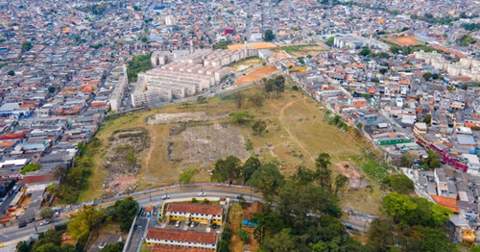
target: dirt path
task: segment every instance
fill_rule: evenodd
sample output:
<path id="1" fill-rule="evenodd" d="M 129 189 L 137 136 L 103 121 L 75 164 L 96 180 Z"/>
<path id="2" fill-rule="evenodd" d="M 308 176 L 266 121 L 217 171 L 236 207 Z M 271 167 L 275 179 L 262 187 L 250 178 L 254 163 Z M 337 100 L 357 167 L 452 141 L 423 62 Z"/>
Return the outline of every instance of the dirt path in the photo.
<path id="1" fill-rule="evenodd" d="M 150 133 L 149 132 L 150 138 L 150 147 L 146 155 L 145 160 L 145 167 L 143 167 L 143 170 L 148 170 L 150 166 L 150 161 L 152 157 L 153 153 L 155 149 L 153 145 L 153 143 L 156 143 L 157 139 L 157 134 L 151 132 L 153 132 L 149 126 L 147 129 Z M 143 178 L 142 179 L 146 181 L 151 183 L 155 181 L 154 180 L 153 178 L 152 180 L 150 176 L 143 176 Z"/>
<path id="2" fill-rule="evenodd" d="M 286 123 L 284 122 L 285 114 L 285 110 L 292 106 L 295 103 L 299 101 L 297 100 L 295 101 L 291 101 L 283 106 L 280 110 L 279 117 L 279 121 L 281 125 L 286 131 L 288 135 L 302 150 L 304 152 L 309 156 L 313 163 L 315 160 L 312 154 L 303 144 L 290 130 Z"/>

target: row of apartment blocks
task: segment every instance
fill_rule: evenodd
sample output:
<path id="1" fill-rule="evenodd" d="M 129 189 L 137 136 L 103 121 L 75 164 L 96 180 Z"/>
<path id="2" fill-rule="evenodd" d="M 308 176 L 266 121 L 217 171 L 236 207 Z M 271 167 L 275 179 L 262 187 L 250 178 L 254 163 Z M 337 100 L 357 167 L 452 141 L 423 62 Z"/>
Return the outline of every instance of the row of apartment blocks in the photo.
<path id="1" fill-rule="evenodd" d="M 208 49 L 196 50 L 165 51 L 152 53 L 152 62 L 155 68 L 139 75 L 135 89 L 131 96 L 133 106 L 137 107 L 147 104 L 172 101 L 174 99 L 179 99 L 195 95 L 211 87 L 219 84 L 225 77 L 234 71 L 227 66 L 233 63 L 249 57 L 258 56 L 258 50 L 245 48 L 240 50 L 214 50 Z"/>
<path id="2" fill-rule="evenodd" d="M 212 225 L 222 226 L 224 222 L 224 208 L 220 204 L 210 203 L 172 202 L 164 204 L 164 218 L 165 224 L 158 226 L 148 228 L 147 234 L 145 239 L 146 243 L 151 246 L 153 251 L 215 251 L 220 233 L 208 227 Z M 184 229 L 177 226 L 173 227 L 167 223 L 175 223 L 173 222 L 194 223 L 199 223 L 199 227 L 192 229 Z M 207 231 L 201 230 L 201 225 L 207 226 Z"/>
<path id="3" fill-rule="evenodd" d="M 462 58 L 457 62 L 451 62 L 442 56 L 442 54 L 435 52 L 430 52 L 419 51 L 414 53 L 415 58 L 425 60 L 426 63 L 431 65 L 438 70 L 442 70 L 446 71 L 449 75 L 454 76 L 464 76 L 469 78 L 474 81 L 480 81 L 480 60 L 477 60 L 469 58 Z"/>

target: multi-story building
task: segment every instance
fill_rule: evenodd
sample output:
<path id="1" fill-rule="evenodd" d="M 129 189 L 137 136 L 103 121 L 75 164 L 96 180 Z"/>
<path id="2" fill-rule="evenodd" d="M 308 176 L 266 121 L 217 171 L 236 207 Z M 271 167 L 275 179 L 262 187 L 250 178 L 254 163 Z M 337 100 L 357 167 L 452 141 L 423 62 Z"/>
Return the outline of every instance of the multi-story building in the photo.
<path id="1" fill-rule="evenodd" d="M 201 232 L 189 230 L 185 231 L 185 230 L 174 229 L 164 228 L 150 228 L 147 233 L 145 241 L 154 247 L 162 248 L 158 251 L 169 251 L 168 248 L 180 248 L 201 249 L 215 251 L 217 242 L 218 236 L 216 232 Z"/>
<path id="2" fill-rule="evenodd" d="M 223 224 L 223 208 L 219 205 L 206 204 L 198 203 L 168 203 L 165 209 L 165 215 L 169 221 L 175 221 L 196 222 L 204 224 L 215 224 L 219 225 Z"/>

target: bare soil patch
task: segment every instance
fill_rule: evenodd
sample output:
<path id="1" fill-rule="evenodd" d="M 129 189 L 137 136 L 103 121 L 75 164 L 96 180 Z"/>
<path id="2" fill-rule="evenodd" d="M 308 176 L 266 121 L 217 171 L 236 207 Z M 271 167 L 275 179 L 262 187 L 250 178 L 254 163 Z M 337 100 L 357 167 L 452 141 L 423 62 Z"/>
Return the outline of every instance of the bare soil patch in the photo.
<path id="1" fill-rule="evenodd" d="M 248 153 L 245 148 L 245 140 L 238 127 L 227 124 L 216 123 L 211 125 L 185 126 L 178 126 L 171 129 L 167 147 L 168 159 L 175 162 L 181 163 L 181 167 L 195 164 L 205 168 L 217 160 L 229 155 L 233 155 L 243 159 L 248 158 Z"/>
<path id="2" fill-rule="evenodd" d="M 136 181 L 135 176 L 141 167 L 141 163 L 138 154 L 149 148 L 150 144 L 147 130 L 143 128 L 134 128 L 130 129 L 115 131 L 109 139 L 109 147 L 104 157 L 103 166 L 108 173 L 103 187 L 106 193 L 109 194 L 130 191 L 134 191 Z"/>
<path id="3" fill-rule="evenodd" d="M 365 188 L 369 185 L 368 181 L 364 176 L 359 170 L 358 167 L 356 167 L 349 162 L 340 162 L 336 164 L 335 165 L 336 171 L 341 174 L 349 178 L 349 189 L 358 189 Z"/>

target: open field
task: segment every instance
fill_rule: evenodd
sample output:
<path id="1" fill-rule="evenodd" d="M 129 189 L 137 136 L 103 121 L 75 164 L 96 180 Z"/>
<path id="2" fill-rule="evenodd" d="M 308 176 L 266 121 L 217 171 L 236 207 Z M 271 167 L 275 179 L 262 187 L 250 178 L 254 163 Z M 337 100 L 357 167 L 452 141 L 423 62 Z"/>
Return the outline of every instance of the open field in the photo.
<path id="1" fill-rule="evenodd" d="M 256 68 L 237 79 L 236 83 L 237 85 L 241 85 L 251 83 L 257 81 L 259 81 L 275 73 L 277 70 L 275 66 L 263 66 Z"/>
<path id="2" fill-rule="evenodd" d="M 251 43 L 247 43 L 247 48 L 256 49 L 270 49 L 275 48 L 278 46 L 273 43 L 265 42 L 253 42 Z M 245 48 L 245 44 L 241 43 L 243 44 L 233 44 L 228 46 L 228 49 L 231 50 L 237 50 Z"/>
<path id="3" fill-rule="evenodd" d="M 144 128 L 148 133 L 149 144 L 147 149 L 137 153 L 136 157 L 141 167 L 134 177 L 137 190 L 151 187 L 176 183 L 182 170 L 195 166 L 200 172 L 194 176 L 194 181 L 209 181 L 209 174 L 215 160 L 222 156 L 235 155 L 244 160 L 251 154 L 257 154 L 264 162 L 272 161 L 277 162 L 282 172 L 287 175 L 292 174 L 299 165 L 314 167 L 314 159 L 321 152 L 328 152 L 332 157 L 334 172 L 351 173 L 356 180 L 361 179 L 362 169 L 344 171 L 336 170 L 340 161 L 343 166 L 349 163 L 348 170 L 360 166 L 362 152 L 371 147 L 352 132 L 344 132 L 324 121 L 324 108 L 301 92 L 288 89 L 279 97 L 267 98 L 262 107 L 257 107 L 247 99 L 251 96 L 263 92 L 259 86 L 240 91 L 247 98 L 240 109 L 233 96 L 213 98 L 204 103 L 191 103 L 170 105 L 159 109 L 134 113 L 106 121 L 96 136 L 103 145 L 94 157 L 95 167 L 91 176 L 89 189 L 81 195 L 81 201 L 100 197 L 105 192 L 101 186 L 108 177 L 103 161 L 106 154 L 109 153 L 111 136 L 120 130 Z M 373 181 L 371 186 L 352 189 L 345 193 L 344 205 L 371 213 L 378 211 L 380 193 L 374 193 L 379 189 Z M 254 116 L 255 120 L 260 119 L 267 122 L 267 133 L 262 136 L 255 135 L 250 126 L 240 126 L 230 123 L 228 114 L 237 111 L 245 111 Z M 195 119 L 200 115 L 203 119 L 199 121 L 194 120 L 190 122 L 181 121 L 188 115 Z M 160 119 L 160 123 L 151 123 L 152 118 Z"/>

